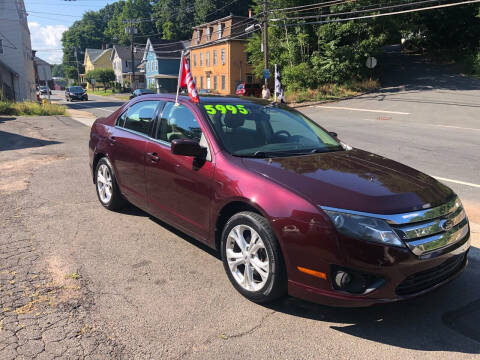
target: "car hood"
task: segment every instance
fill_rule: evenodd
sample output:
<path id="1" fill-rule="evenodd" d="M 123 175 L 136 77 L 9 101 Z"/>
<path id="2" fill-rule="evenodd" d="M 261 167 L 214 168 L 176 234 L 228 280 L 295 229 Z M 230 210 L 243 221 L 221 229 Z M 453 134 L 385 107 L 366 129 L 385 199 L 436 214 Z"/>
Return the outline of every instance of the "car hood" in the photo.
<path id="1" fill-rule="evenodd" d="M 433 178 L 416 170 L 389 159 L 356 148 L 352 150 L 300 156 L 265 159 L 242 158 L 245 167 L 295 192 L 307 200 L 316 205 L 380 214 L 392 214 L 413 211 L 438 206 L 449 200 L 454 194 L 450 189 Z"/>

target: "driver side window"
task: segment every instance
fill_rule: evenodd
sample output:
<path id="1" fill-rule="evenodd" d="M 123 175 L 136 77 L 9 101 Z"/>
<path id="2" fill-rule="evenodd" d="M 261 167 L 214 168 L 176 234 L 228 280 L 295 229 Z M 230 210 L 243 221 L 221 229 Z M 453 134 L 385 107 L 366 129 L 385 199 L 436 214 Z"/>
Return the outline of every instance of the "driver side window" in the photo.
<path id="1" fill-rule="evenodd" d="M 118 125 L 130 130 L 141 133 L 146 135 L 150 135 L 150 130 L 155 114 L 155 112 L 160 102 L 158 101 L 144 101 L 135 104 L 126 111 L 119 119 L 119 123 Z"/>
<path id="2" fill-rule="evenodd" d="M 191 139 L 200 142 L 202 136 L 202 132 L 199 124 L 194 114 L 188 108 L 183 105 L 176 105 L 172 102 L 168 102 L 163 110 L 159 130 L 158 128 L 157 139 L 170 143 L 175 139 Z"/>

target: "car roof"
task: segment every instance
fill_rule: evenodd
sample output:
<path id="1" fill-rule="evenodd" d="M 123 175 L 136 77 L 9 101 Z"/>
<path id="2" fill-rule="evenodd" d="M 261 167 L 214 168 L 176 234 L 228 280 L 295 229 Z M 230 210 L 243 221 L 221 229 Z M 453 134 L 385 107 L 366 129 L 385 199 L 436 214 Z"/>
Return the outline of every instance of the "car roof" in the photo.
<path id="1" fill-rule="evenodd" d="M 203 94 L 199 96 L 200 103 L 228 103 L 234 102 L 238 104 L 251 104 L 266 105 L 271 103 L 270 101 L 258 98 L 252 97 L 229 96 L 207 95 Z M 175 94 L 154 94 L 143 97 L 143 99 L 156 99 L 171 100 L 175 100 L 176 96 Z M 188 101 L 190 100 L 189 96 L 181 95 L 178 97 L 180 101 Z"/>

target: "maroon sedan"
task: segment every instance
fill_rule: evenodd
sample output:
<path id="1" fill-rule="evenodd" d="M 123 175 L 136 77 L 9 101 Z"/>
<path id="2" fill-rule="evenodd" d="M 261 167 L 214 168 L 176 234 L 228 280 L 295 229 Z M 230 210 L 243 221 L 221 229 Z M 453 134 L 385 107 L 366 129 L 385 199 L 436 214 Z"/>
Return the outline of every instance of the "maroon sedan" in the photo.
<path id="1" fill-rule="evenodd" d="M 447 187 L 421 172 L 375 154 L 349 147 L 302 114 L 283 105 L 231 97 L 205 97 L 197 104 L 182 96 L 176 105 L 174 97 L 167 95 L 147 95 L 130 101 L 108 117 L 97 119 L 92 127 L 90 142 L 90 164 L 99 200 L 105 208 L 115 210 L 129 202 L 221 252 L 226 273 L 234 287 L 247 298 L 257 302 L 267 302 L 287 294 L 325 304 L 340 306 L 362 306 L 405 299 L 427 292 L 449 281 L 465 268 L 470 243 L 468 221 L 459 198 Z"/>

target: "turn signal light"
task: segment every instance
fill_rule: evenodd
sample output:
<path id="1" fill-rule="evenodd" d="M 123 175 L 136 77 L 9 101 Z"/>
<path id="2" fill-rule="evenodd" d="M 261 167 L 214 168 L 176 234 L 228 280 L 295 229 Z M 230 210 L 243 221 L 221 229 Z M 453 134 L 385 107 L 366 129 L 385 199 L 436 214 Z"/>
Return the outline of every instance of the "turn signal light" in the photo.
<path id="1" fill-rule="evenodd" d="M 326 273 L 321 272 L 310 269 L 305 268 L 297 266 L 297 269 L 301 272 L 317 277 L 326 280 L 327 278 Z"/>

